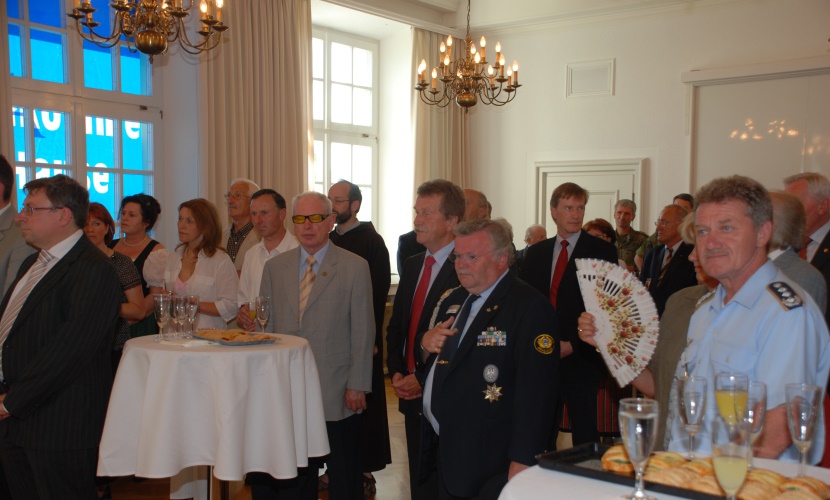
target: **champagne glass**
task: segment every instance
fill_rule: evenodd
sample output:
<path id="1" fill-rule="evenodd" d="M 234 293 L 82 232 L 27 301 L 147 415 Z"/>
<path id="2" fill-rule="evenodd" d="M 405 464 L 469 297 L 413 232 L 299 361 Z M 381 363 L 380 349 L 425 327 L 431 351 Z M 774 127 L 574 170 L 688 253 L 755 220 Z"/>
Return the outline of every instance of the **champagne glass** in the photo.
<path id="1" fill-rule="evenodd" d="M 679 414 L 685 429 L 689 435 L 689 460 L 693 459 L 695 447 L 694 441 L 695 435 L 700 427 L 702 419 L 705 413 L 707 390 L 707 382 L 706 378 L 697 376 L 681 376 L 677 378 L 677 383 Z"/>
<path id="2" fill-rule="evenodd" d="M 184 296 L 172 296 L 172 308 L 174 321 L 176 325 L 176 338 L 181 338 L 183 335 L 183 325 L 186 318 L 186 302 Z"/>
<path id="3" fill-rule="evenodd" d="M 748 397 L 746 411 L 744 417 L 750 424 L 750 444 L 754 445 L 760 436 L 762 432 L 765 420 L 766 406 L 766 385 L 762 382 L 757 382 L 753 381 L 748 384 Z M 753 469 L 753 460 L 751 455 L 750 458 L 749 469 Z"/>
<path id="4" fill-rule="evenodd" d="M 193 338 L 195 320 L 198 313 L 199 305 L 199 295 L 188 295 L 185 297 L 186 305 L 186 313 L 189 324 L 189 332 L 188 337 Z"/>
<path id="5" fill-rule="evenodd" d="M 161 294 L 153 294 L 154 306 L 154 312 L 157 323 L 159 327 L 159 332 L 155 342 L 160 341 L 164 339 L 163 331 L 170 319 L 171 304 L 170 295 L 165 293 Z"/>
<path id="6" fill-rule="evenodd" d="M 746 410 L 747 405 L 749 380 L 746 374 L 734 372 L 719 372 L 715 378 L 715 394 L 717 407 L 720 414 L 728 424 L 733 425 L 742 420 Z"/>
<path id="7" fill-rule="evenodd" d="M 248 309 L 248 317 L 254 325 L 251 326 L 251 330 L 254 330 L 256 325 L 257 319 L 257 315 L 256 302 L 247 302 L 246 305 Z"/>
<path id="8" fill-rule="evenodd" d="M 791 438 L 801 454 L 798 476 L 806 476 L 806 468 L 808 451 L 811 447 L 816 424 L 817 417 L 821 409 L 821 403 L 822 387 L 806 384 L 786 384 L 785 389 L 787 416 L 787 420 Z"/>
<path id="9" fill-rule="evenodd" d="M 731 423 L 720 415 L 716 415 L 712 422 L 711 432 L 713 465 L 718 482 L 731 500 L 735 500 L 737 492 L 743 484 L 747 473 L 751 449 L 749 441 L 751 424 L 747 421 L 741 420 Z"/>
<path id="10" fill-rule="evenodd" d="M 631 495 L 623 498 L 631 500 L 654 499 L 646 495 L 644 488 L 643 473 L 653 447 L 657 432 L 659 408 L 656 400 L 642 398 L 628 398 L 620 400 L 619 406 L 619 423 L 624 444 L 630 460 L 634 466 L 636 474 L 635 490 Z"/>
<path id="11" fill-rule="evenodd" d="M 264 328 L 270 317 L 271 313 L 271 304 L 270 297 L 266 296 L 258 296 L 256 299 L 256 315 L 257 319 L 260 324 L 261 328 L 261 333 L 264 333 Z"/>

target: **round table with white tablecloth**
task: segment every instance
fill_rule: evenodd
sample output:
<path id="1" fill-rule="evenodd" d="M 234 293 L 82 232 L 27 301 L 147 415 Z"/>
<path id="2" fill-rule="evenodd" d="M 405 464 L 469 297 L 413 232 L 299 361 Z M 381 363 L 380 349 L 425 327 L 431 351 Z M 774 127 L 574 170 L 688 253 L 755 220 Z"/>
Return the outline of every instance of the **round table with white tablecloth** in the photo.
<path id="1" fill-rule="evenodd" d="M 246 472 L 261 471 L 280 479 L 296 477 L 298 468 L 308 466 L 308 457 L 325 456 L 329 451 L 319 379 L 313 355 L 307 341 L 295 336 L 279 335 L 276 344 L 237 347 L 214 345 L 183 345 L 155 342 L 151 336 L 127 341 L 115 379 L 100 447 L 98 474 L 102 476 L 134 475 L 151 478 L 172 477 L 186 466 L 213 465 L 215 477 L 224 480 L 240 480 Z"/>

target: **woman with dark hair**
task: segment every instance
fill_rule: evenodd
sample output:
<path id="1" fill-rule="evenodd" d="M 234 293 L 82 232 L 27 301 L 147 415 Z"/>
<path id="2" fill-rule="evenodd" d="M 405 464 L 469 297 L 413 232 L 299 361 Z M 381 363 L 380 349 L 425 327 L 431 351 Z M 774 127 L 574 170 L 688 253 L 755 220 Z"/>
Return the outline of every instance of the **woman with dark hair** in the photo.
<path id="1" fill-rule="evenodd" d="M 144 263 L 151 253 L 165 248 L 161 243 L 151 238 L 148 234 L 158 219 L 161 209 L 159 202 L 151 196 L 142 193 L 125 197 L 121 203 L 119 211 L 119 219 L 121 226 L 122 238 L 112 240 L 107 246 L 128 257 L 132 260 L 141 278 L 144 318 L 130 326 L 130 337 L 133 338 L 157 333 L 157 325 L 152 315 L 153 309 L 153 299 L 150 294 L 149 287 L 143 276 Z"/>
<path id="2" fill-rule="evenodd" d="M 140 288 L 141 282 L 141 277 L 130 258 L 108 247 L 112 241 L 115 228 L 114 220 L 106 208 L 101 203 L 93 202 L 89 206 L 89 213 L 84 231 L 90 241 L 109 257 L 115 267 L 122 290 L 120 316 L 118 321 L 112 350 L 113 366 L 113 372 L 117 368 L 124 344 L 130 337 L 130 331 L 129 324 L 142 320 L 145 316 L 143 303 L 144 299 Z"/>
<path id="3" fill-rule="evenodd" d="M 174 251 L 168 253 L 166 265 L 162 278 L 165 283 L 151 282 L 150 293 L 163 293 L 163 284 L 176 295 L 198 295 L 200 299 L 199 310 L 194 327 L 223 329 L 227 327 L 227 322 L 236 317 L 237 310 L 236 303 L 238 284 L 238 277 L 232 261 L 220 244 L 222 229 L 218 213 L 214 205 L 205 199 L 200 198 L 184 202 L 179 206 L 178 229 L 180 243 Z"/>
<path id="4" fill-rule="evenodd" d="M 604 240 L 614 245 L 616 241 L 616 231 L 612 225 L 606 219 L 598 218 L 585 223 L 582 230 L 591 235 Z M 618 262 L 621 267 L 627 268 L 627 265 L 623 259 L 618 259 Z"/>

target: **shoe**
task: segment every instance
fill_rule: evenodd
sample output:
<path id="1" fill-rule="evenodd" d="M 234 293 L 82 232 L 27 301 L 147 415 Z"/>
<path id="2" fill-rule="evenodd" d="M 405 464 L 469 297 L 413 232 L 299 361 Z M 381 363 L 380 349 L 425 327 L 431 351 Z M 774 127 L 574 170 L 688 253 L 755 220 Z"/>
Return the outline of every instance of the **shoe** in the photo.
<path id="1" fill-rule="evenodd" d="M 324 473 L 318 477 L 318 491 L 325 491 L 329 489 L 329 486 L 328 475 Z"/>
<path id="2" fill-rule="evenodd" d="M 377 492 L 376 481 L 375 477 L 363 475 L 364 487 L 364 498 L 368 499 L 375 496 Z"/>

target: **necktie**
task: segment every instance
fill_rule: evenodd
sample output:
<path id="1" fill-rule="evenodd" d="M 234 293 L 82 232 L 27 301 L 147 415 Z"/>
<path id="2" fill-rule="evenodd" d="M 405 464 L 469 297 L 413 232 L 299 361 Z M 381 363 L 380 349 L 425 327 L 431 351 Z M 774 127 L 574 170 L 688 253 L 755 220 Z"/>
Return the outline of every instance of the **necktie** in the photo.
<path id="1" fill-rule="evenodd" d="M 673 252 L 672 248 L 666 247 L 667 254 L 664 262 L 659 274 L 658 281 L 658 285 L 664 279 L 667 268 L 672 258 Z"/>
<path id="2" fill-rule="evenodd" d="M 549 295 L 550 301 L 554 308 L 556 308 L 557 302 L 558 289 L 568 263 L 569 257 L 567 249 L 569 242 L 566 240 L 562 240 L 561 245 L 562 247 L 558 256 L 551 284 L 550 294 Z"/>
<path id="3" fill-rule="evenodd" d="M 306 260 L 307 266 L 304 274 L 300 283 L 299 300 L 298 304 L 299 306 L 299 319 L 302 320 L 307 304 L 309 296 L 313 286 L 316 276 L 313 269 L 313 265 L 317 262 L 313 256 L 309 255 Z"/>
<path id="4" fill-rule="evenodd" d="M 472 304 L 481 297 L 478 295 L 470 295 L 465 302 L 453 325 L 453 327 L 457 330 L 455 335 L 447 338 L 444 346 L 435 362 L 435 370 L 433 376 L 431 407 L 432 414 L 440 424 L 439 412 L 440 404 L 440 395 L 443 384 L 449 369 L 449 365 L 457 351 L 464 328 L 468 320 L 471 310 Z"/>
<path id="5" fill-rule="evenodd" d="M 414 348 L 415 340 L 417 329 L 421 316 L 432 273 L 432 267 L 436 259 L 432 256 L 427 256 L 424 263 L 424 268 L 413 299 L 406 347 L 406 353 L 407 369 L 410 374 L 415 370 Z"/>
<path id="6" fill-rule="evenodd" d="M 802 247 L 798 254 L 801 259 L 806 260 L 807 260 L 807 249 L 809 244 L 812 240 L 808 237 L 805 242 L 803 248 Z"/>
<path id="7" fill-rule="evenodd" d="M 32 265 L 27 282 L 23 287 L 15 296 L 11 303 L 9 303 L 0 322 L 0 348 L 2 347 L 23 305 L 34 287 L 39 281 L 45 272 L 49 262 L 54 257 L 46 251 L 41 251 L 36 262 Z M 0 377 L 2 377 L 2 350 L 0 350 Z"/>

